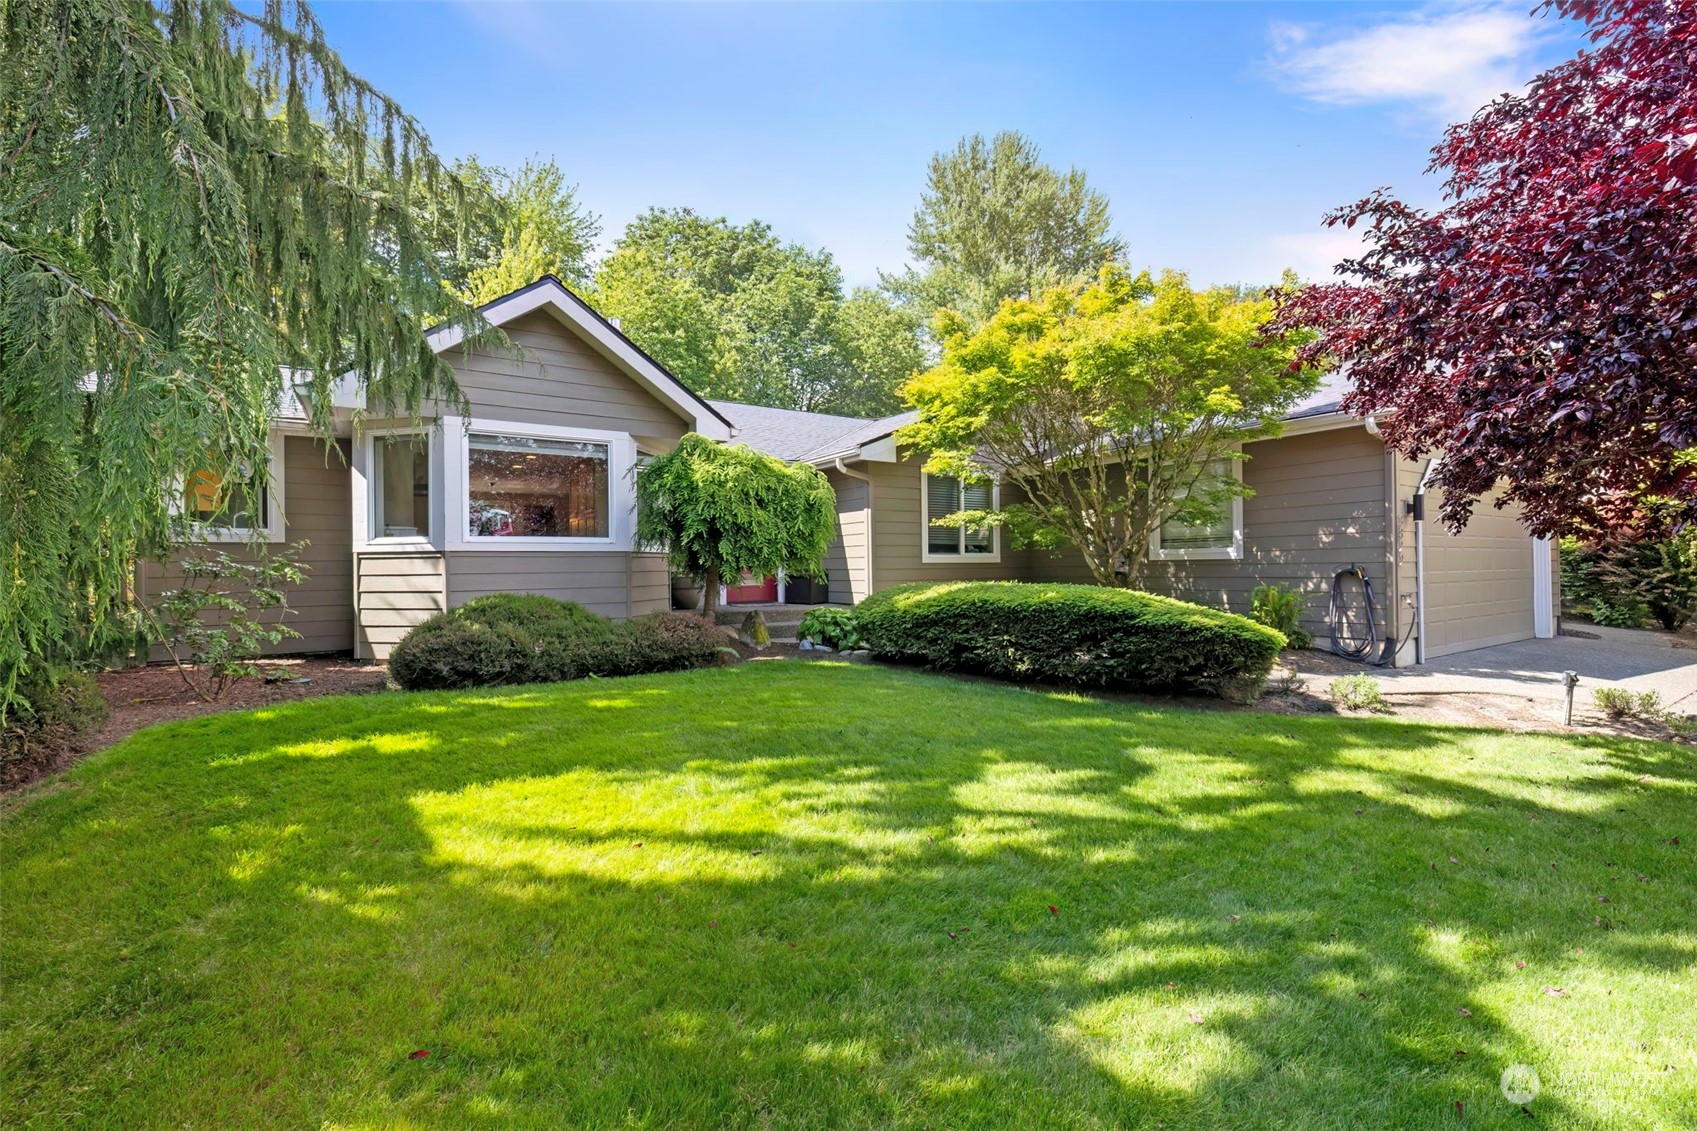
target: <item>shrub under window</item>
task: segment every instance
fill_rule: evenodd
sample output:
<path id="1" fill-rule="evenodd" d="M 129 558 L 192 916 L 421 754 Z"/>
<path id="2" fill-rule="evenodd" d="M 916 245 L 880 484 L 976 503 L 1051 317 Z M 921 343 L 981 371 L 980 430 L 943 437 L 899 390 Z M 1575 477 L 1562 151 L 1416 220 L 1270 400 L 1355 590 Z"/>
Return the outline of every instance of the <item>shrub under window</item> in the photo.
<path id="1" fill-rule="evenodd" d="M 856 606 L 855 619 L 867 647 L 881 658 L 923 663 L 937 668 L 970 671 L 1016 680 L 1049 680 L 1081 685 L 1195 689 L 1239 699 L 1256 693 L 1287 639 L 1279 632 L 1236 615 L 1146 593 L 1084 585 L 980 582 L 976 583 L 921 583 L 899 586 L 875 594 Z"/>
<path id="2" fill-rule="evenodd" d="M 535 595 L 499 594 L 479 598 L 427 620 L 408 633 L 390 655 L 390 673 L 407 690 L 448 689 L 495 686 L 679 670 L 711 664 L 729 650 L 725 636 L 703 618 L 687 614 L 662 613 L 618 623 L 596 615 L 575 604 Z"/>

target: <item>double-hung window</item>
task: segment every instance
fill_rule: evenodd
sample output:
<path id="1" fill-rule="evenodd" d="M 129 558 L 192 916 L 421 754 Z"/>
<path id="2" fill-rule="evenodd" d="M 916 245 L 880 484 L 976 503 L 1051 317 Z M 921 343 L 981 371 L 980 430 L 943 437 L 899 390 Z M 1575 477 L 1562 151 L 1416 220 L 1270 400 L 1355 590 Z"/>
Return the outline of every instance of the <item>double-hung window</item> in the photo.
<path id="1" fill-rule="evenodd" d="M 990 480 L 963 480 L 953 477 L 926 473 L 923 477 L 924 560 L 956 560 L 964 558 L 998 559 L 997 531 L 992 527 L 934 526 L 935 520 L 964 511 L 992 511 L 996 504 L 996 485 Z"/>
<path id="2" fill-rule="evenodd" d="M 509 538 L 608 539 L 611 531 L 610 449 L 607 443 L 476 432 L 469 434 L 467 467 L 468 539 Z"/>
<path id="3" fill-rule="evenodd" d="M 1220 499 L 1210 507 L 1206 515 L 1189 515 L 1193 521 L 1186 521 L 1176 516 L 1169 517 L 1159 526 L 1150 554 L 1157 559 L 1179 559 L 1236 558 L 1242 555 L 1242 497 Z M 1193 487 L 1175 498 L 1175 504 L 1186 502 L 1190 493 L 1204 491 L 1239 475 L 1240 461 L 1229 458 L 1216 458 L 1206 464 Z"/>

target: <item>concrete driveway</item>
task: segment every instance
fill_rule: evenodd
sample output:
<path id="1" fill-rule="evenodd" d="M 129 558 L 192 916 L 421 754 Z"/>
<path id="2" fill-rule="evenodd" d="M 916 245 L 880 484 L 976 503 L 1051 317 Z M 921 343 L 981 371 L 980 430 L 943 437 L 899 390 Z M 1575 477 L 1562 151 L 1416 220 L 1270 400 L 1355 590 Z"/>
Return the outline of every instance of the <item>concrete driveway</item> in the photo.
<path id="1" fill-rule="evenodd" d="M 1664 707 L 1686 714 L 1697 713 L 1697 641 L 1654 632 L 1613 629 L 1588 625 L 1581 630 L 1596 637 L 1562 636 L 1551 639 L 1529 640 L 1450 655 L 1413 668 L 1374 670 L 1386 694 L 1455 693 L 1509 694 L 1530 699 L 1559 701 L 1565 696 L 1561 672 L 1574 669 L 1581 676 L 1575 706 L 1588 709 L 1594 689 L 1607 686 L 1659 693 Z"/>

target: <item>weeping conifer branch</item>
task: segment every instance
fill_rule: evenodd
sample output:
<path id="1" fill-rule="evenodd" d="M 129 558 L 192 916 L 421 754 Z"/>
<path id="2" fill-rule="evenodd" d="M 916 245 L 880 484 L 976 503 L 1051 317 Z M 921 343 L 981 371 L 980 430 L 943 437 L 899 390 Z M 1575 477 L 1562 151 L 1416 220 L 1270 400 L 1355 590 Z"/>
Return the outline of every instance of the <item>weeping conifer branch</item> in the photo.
<path id="1" fill-rule="evenodd" d="M 212 0 L 0 0 L 0 718 L 21 668 L 70 660 L 129 642 L 128 589 L 137 559 L 162 552 L 175 535 L 174 494 L 189 473 L 207 467 L 231 484 L 253 468 L 264 486 L 268 428 L 288 369 L 300 380 L 314 420 L 328 430 L 335 380 L 354 373 L 373 412 L 412 416 L 431 403 L 463 404 L 450 368 L 425 343 L 427 325 L 460 325 L 474 339 L 488 330 L 442 283 L 460 249 L 441 240 L 494 202 L 472 198 L 437 157 L 416 121 L 341 63 L 306 4 L 272 0 L 257 14 Z"/>

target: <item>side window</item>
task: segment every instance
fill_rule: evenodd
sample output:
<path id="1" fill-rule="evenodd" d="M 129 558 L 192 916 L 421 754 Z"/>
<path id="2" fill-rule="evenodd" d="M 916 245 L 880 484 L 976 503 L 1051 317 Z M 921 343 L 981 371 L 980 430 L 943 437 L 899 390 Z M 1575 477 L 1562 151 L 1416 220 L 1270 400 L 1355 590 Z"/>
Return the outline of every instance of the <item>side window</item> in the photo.
<path id="1" fill-rule="evenodd" d="M 1220 501 L 1203 521 L 1187 522 L 1171 517 L 1160 525 L 1158 537 L 1158 554 L 1179 555 L 1200 551 L 1218 554 L 1228 554 L 1235 551 L 1240 533 L 1238 526 L 1241 503 L 1233 498 Z M 1198 481 L 1199 485 L 1213 484 L 1236 475 L 1235 460 L 1223 458 L 1208 461 Z"/>
<path id="2" fill-rule="evenodd" d="M 429 537 L 430 533 L 431 496 L 430 495 L 429 437 L 421 434 L 400 434 L 377 437 L 374 441 L 374 493 L 375 503 L 374 528 L 377 538 L 397 538 Z"/>
<path id="3" fill-rule="evenodd" d="M 996 551 L 996 531 L 992 528 L 966 528 L 932 525 L 935 519 L 962 511 L 986 511 L 995 508 L 994 485 L 987 480 L 964 482 L 956 478 L 925 473 L 923 490 L 926 551 L 927 556 L 957 556 L 994 555 Z"/>

